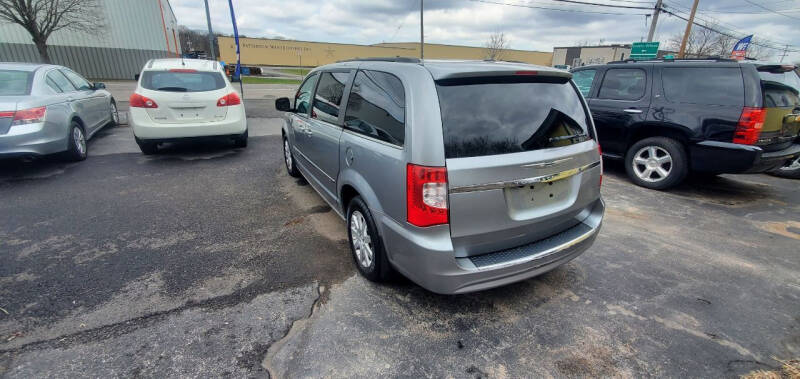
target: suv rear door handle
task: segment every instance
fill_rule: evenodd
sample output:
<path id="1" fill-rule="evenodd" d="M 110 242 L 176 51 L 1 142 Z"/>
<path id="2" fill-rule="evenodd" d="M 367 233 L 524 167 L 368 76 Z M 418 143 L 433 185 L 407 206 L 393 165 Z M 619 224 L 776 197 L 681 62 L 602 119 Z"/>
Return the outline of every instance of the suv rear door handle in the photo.
<path id="1" fill-rule="evenodd" d="M 622 110 L 627 113 L 636 114 L 641 114 L 642 112 L 642 110 L 637 109 L 633 108 L 630 108 Z"/>

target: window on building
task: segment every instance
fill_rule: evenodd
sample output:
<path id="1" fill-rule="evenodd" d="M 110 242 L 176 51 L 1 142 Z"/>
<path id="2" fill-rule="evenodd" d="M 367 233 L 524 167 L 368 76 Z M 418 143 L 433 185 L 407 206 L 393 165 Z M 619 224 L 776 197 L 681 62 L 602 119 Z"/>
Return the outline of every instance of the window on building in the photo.
<path id="1" fill-rule="evenodd" d="M 638 69 L 609 69 L 606 73 L 599 91 L 598 97 L 602 99 L 623 100 L 638 100 L 644 96 L 646 87 L 646 75 L 644 70 Z"/>
<path id="2" fill-rule="evenodd" d="M 358 133 L 400 146 L 404 144 L 405 130 L 404 122 L 405 114 L 405 104 L 404 89 L 400 80 L 396 76 L 386 73 L 366 70 L 357 72 L 347 104 L 345 118 L 345 127 Z"/>

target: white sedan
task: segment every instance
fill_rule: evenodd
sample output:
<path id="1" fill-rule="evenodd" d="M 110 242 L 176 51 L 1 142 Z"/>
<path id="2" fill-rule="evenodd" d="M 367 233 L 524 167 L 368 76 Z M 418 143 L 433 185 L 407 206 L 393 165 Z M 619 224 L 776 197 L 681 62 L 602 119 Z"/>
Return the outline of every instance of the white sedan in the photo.
<path id="1" fill-rule="evenodd" d="M 136 90 L 130 98 L 129 121 L 137 143 L 144 154 L 152 154 L 157 152 L 159 143 L 194 138 L 212 137 L 229 139 L 233 141 L 236 147 L 247 147 L 248 132 L 245 111 L 240 95 L 233 87 L 224 74 L 223 67 L 216 61 L 185 59 L 157 59 L 148 62 L 139 76 Z"/>

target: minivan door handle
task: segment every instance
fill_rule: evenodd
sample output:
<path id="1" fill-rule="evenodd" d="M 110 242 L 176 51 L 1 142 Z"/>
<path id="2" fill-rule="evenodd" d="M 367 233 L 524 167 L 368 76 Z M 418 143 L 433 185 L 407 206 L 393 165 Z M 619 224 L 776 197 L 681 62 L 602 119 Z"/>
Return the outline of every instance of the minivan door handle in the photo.
<path id="1" fill-rule="evenodd" d="M 622 110 L 627 113 L 636 114 L 641 114 L 642 112 L 642 110 L 637 109 L 633 108 L 630 108 Z"/>

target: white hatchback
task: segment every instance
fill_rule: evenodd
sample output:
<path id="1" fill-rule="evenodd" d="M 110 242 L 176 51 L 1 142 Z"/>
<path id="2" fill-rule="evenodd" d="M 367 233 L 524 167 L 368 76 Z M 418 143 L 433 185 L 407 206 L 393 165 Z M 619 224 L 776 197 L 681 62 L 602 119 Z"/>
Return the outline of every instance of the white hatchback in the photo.
<path id="1" fill-rule="evenodd" d="M 240 95 L 233 87 L 226 77 L 220 64 L 216 61 L 187 59 L 157 59 L 147 62 L 138 78 L 137 88 L 130 98 L 129 123 L 132 128 L 137 143 L 144 154 L 152 154 L 157 152 L 159 143 L 176 141 L 188 138 L 211 137 L 232 139 L 237 147 L 247 147 L 248 131 L 244 106 Z"/>

